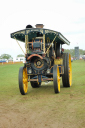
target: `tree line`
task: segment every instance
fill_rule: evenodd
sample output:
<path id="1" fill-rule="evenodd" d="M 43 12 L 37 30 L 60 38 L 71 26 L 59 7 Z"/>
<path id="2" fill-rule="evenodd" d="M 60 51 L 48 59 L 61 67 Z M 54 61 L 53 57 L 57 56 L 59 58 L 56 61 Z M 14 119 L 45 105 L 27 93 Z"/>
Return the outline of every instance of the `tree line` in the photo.
<path id="1" fill-rule="evenodd" d="M 75 49 L 64 49 L 64 52 L 67 53 L 67 52 L 71 54 L 72 57 L 75 57 Z M 85 55 L 85 50 L 79 49 L 79 55 Z"/>
<path id="2" fill-rule="evenodd" d="M 14 59 L 13 58 L 11 55 L 7 54 L 2 54 L 0 57 L 0 59 L 8 59 L 6 60 L 10 59 Z M 24 57 L 24 55 L 20 54 L 18 55 L 16 56 L 18 57 Z"/>

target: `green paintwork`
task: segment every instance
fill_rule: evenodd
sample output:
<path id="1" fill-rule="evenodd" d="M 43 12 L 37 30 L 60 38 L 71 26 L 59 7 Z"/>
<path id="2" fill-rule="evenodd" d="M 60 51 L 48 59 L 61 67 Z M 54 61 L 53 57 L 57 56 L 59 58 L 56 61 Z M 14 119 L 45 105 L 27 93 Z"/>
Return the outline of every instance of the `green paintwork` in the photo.
<path id="1" fill-rule="evenodd" d="M 55 40 L 56 42 L 61 44 L 65 44 L 69 45 L 71 43 L 59 32 L 47 29 L 37 28 L 29 28 L 31 29 L 26 29 L 22 30 L 12 33 L 11 34 L 11 38 L 15 38 L 20 41 L 25 42 L 25 35 L 29 35 L 28 36 L 30 42 L 31 40 L 39 35 L 39 36 L 43 36 L 44 33 L 45 35 L 45 40 L 47 41 L 48 36 L 50 40 L 50 42 L 53 41 L 54 38 L 57 34 L 57 36 Z"/>

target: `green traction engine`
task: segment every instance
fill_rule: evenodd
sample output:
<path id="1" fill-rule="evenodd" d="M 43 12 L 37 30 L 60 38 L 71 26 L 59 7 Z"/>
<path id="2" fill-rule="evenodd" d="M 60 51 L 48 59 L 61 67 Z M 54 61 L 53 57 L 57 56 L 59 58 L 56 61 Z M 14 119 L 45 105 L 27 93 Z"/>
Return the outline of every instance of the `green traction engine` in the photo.
<path id="1" fill-rule="evenodd" d="M 18 40 L 24 42 L 25 44 L 25 48 L 26 50 L 24 54 L 25 54 L 25 56 L 26 62 L 25 62 L 23 67 L 20 67 L 19 72 L 19 86 L 20 92 L 23 96 L 24 95 L 27 93 L 28 89 L 29 82 L 30 82 L 32 87 L 34 88 L 38 88 L 40 87 L 42 82 L 49 81 L 53 81 L 54 88 L 54 92 L 57 93 L 61 92 L 60 91 L 60 79 L 62 76 L 63 87 L 70 87 L 72 84 L 72 76 L 71 59 L 71 55 L 68 53 L 64 53 L 64 49 L 62 47 L 63 44 L 65 44 L 69 45 L 71 43 L 59 32 L 43 28 L 43 24 L 37 24 L 35 28 L 34 29 L 31 25 L 27 25 L 26 28 L 26 29 L 11 33 L 11 38 L 14 38 L 17 42 L 19 45 L 21 49 L 22 49 L 19 43 L 18 42 Z"/>

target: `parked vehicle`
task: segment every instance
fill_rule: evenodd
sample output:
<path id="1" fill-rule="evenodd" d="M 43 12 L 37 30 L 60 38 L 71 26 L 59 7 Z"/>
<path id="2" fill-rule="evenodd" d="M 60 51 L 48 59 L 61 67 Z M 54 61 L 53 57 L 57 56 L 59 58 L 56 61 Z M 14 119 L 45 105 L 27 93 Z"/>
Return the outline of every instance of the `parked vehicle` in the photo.
<path id="1" fill-rule="evenodd" d="M 19 72 L 19 88 L 22 95 L 24 95 L 27 93 L 28 89 L 28 82 L 30 82 L 32 87 L 35 88 L 36 88 L 40 87 L 42 82 L 45 81 L 53 81 L 54 88 L 54 92 L 57 93 L 61 92 L 60 91 L 60 77 L 62 77 L 63 87 L 70 87 L 72 84 L 72 74 L 71 59 L 71 55 L 68 53 L 64 53 L 62 49 L 62 45 L 65 44 L 69 45 L 71 43 L 59 32 L 43 28 L 43 24 L 38 24 L 37 23 L 36 28 L 34 28 L 30 25 L 27 26 L 26 29 L 15 32 L 11 34 L 11 38 L 24 42 L 25 44 L 26 51 L 25 56 L 26 62 L 23 67 L 20 67 Z"/>

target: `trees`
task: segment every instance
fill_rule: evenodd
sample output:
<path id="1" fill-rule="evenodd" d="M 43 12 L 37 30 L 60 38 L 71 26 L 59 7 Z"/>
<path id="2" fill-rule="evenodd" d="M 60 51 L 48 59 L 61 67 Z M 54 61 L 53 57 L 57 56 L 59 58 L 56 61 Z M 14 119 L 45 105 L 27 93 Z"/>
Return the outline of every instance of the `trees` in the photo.
<path id="1" fill-rule="evenodd" d="M 0 57 L 2 59 L 7 59 L 7 60 L 13 57 L 10 56 L 12 55 L 6 54 L 2 54 Z"/>
<path id="2" fill-rule="evenodd" d="M 7 54 L 2 54 L 0 57 L 0 59 L 8 59 L 6 60 L 10 59 L 13 59 L 11 55 Z M 18 55 L 16 56 L 18 57 L 26 57 L 24 55 L 20 54 Z"/>
<path id="3" fill-rule="evenodd" d="M 70 53 L 72 57 L 75 57 L 75 49 L 64 49 L 65 54 L 66 53 Z M 79 55 L 84 55 L 85 51 L 85 50 L 79 49 Z"/>
<path id="4" fill-rule="evenodd" d="M 24 55 L 20 54 L 18 55 L 16 56 L 18 57 L 26 57 Z"/>
<path id="5" fill-rule="evenodd" d="M 73 49 L 64 49 L 65 54 L 66 53 L 70 53 L 73 58 L 75 55 L 75 50 Z"/>

